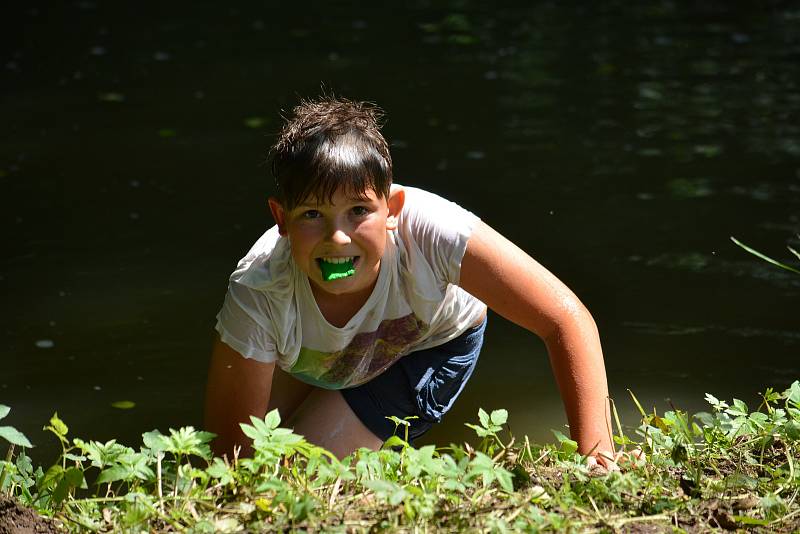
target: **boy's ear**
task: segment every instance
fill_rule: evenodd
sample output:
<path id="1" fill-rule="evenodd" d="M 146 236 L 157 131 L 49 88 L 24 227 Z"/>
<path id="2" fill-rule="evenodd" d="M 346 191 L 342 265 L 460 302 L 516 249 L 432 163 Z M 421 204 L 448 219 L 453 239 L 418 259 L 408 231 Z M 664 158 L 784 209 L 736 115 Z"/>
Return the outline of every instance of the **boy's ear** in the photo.
<path id="1" fill-rule="evenodd" d="M 286 219 L 286 213 L 283 207 L 277 198 L 273 197 L 269 197 L 268 202 L 270 210 L 279 230 L 279 235 L 284 236 L 287 234 L 285 225 Z"/>
<path id="2" fill-rule="evenodd" d="M 405 192 L 402 186 L 392 186 L 387 202 L 388 206 L 388 215 L 386 225 L 387 230 L 396 230 L 398 223 L 398 219 L 405 202 Z"/>

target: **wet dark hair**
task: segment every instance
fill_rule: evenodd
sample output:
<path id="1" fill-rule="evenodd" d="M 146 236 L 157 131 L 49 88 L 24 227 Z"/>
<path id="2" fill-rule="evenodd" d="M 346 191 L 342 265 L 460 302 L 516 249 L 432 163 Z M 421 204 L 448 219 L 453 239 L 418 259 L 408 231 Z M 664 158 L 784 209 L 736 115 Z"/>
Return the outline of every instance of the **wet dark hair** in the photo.
<path id="1" fill-rule="evenodd" d="M 337 97 L 325 96 L 315 100 L 301 102 L 287 120 L 270 152 L 272 173 L 276 182 L 278 199 L 286 210 L 290 210 L 312 197 L 318 202 L 331 201 L 337 189 L 343 186 L 345 193 L 362 199 L 370 188 L 379 196 L 388 197 L 392 179 L 392 162 L 387 143 L 380 131 L 379 121 L 383 115 L 381 109 L 371 103 L 353 101 Z"/>

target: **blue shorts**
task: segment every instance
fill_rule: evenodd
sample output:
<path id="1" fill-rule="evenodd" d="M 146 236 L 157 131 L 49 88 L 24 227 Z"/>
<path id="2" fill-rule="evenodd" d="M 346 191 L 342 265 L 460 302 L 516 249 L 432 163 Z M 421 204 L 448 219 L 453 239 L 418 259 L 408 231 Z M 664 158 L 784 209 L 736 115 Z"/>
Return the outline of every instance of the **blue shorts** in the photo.
<path id="1" fill-rule="evenodd" d="M 457 337 L 439 346 L 410 353 L 400 359 L 386 371 L 365 384 L 340 391 L 349 406 L 370 431 L 384 441 L 395 434 L 395 424 L 385 417 L 394 415 L 401 419 L 412 415 L 419 418 L 410 420 L 409 440 L 417 438 L 431 428 L 433 424 L 439 423 L 463 389 L 474 370 L 482 346 L 486 323 L 485 318 L 480 325 L 470 328 Z M 405 429 L 402 425 L 397 428 L 397 434 L 403 438 Z"/>

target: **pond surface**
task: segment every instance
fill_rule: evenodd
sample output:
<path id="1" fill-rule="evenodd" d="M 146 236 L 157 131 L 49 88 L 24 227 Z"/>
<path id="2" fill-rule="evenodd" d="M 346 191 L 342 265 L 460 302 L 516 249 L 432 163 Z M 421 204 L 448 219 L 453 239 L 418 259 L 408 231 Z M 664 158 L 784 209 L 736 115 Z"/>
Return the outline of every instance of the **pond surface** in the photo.
<path id="1" fill-rule="evenodd" d="M 327 3 L 324 11 L 241 2 L 233 9 L 214 2 L 168 3 L 155 9 L 81 1 L 54 6 L 23 2 L 8 12 L 0 73 L 0 183 L 3 193 L 0 287 L 3 291 L 0 402 L 13 407 L 7 422 L 26 432 L 49 461 L 56 444 L 39 430 L 56 409 L 77 436 L 137 444 L 143 431 L 201 423 L 203 388 L 214 319 L 236 262 L 271 223 L 265 199 L 274 191 L 264 159 L 284 110 L 325 87 L 348 97 L 376 101 L 387 111 L 385 133 L 392 145 L 397 181 L 438 192 L 474 211 L 563 279 L 591 309 L 600 327 L 612 393 L 627 425 L 637 422 L 626 388 L 633 390 L 645 407 L 702 409 L 704 392 L 757 404 L 757 392 L 800 379 L 799 278 L 756 259 L 730 243 L 730 235 L 786 262 L 800 227 L 800 12 L 790 2 L 663 2 L 635 8 L 623 2 L 567 7 L 551 2 L 504 3 L 492 9 L 478 2 L 409 2 L 404 9 L 357 9 L 348 2 Z M 513 431 L 546 441 L 565 421 L 542 342 L 493 315 L 477 373 L 447 420 L 426 439 L 443 444 L 468 437 L 462 422 L 475 420 L 478 407 L 510 409 Z M 112 402 L 135 402 L 134 409 L 120 410 Z"/>

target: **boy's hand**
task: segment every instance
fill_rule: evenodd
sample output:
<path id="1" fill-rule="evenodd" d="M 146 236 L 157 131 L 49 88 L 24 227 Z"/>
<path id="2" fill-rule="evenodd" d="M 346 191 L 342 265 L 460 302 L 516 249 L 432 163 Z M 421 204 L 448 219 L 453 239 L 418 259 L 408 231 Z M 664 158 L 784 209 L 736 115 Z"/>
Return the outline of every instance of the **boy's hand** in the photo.
<path id="1" fill-rule="evenodd" d="M 637 460 L 645 458 L 643 452 L 639 447 L 630 451 L 621 450 L 615 453 L 608 451 L 600 451 L 588 456 L 586 462 L 590 471 L 599 471 L 601 474 L 615 471 L 620 472 L 620 465 L 624 466 L 635 464 Z"/>

